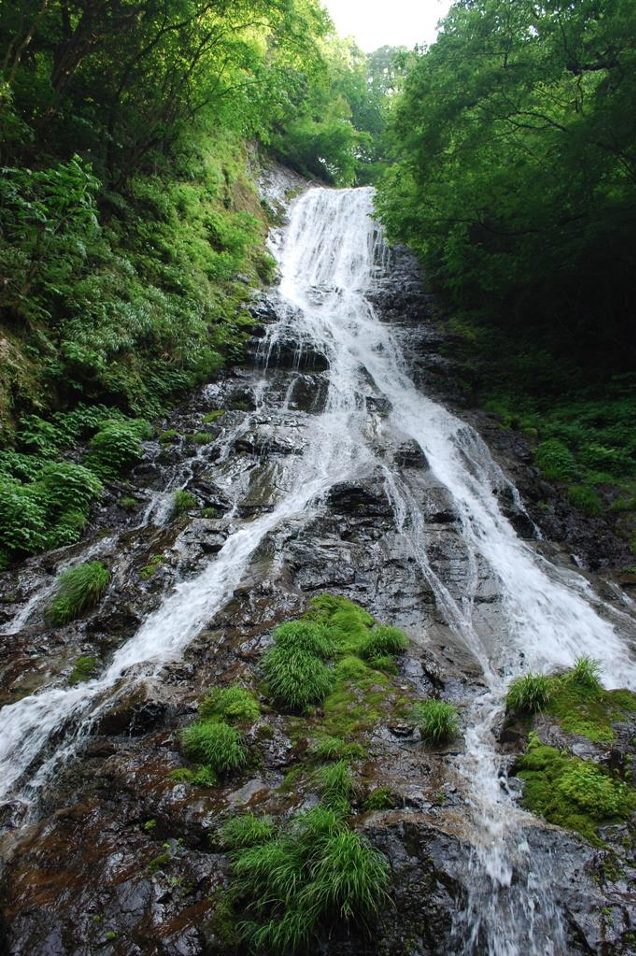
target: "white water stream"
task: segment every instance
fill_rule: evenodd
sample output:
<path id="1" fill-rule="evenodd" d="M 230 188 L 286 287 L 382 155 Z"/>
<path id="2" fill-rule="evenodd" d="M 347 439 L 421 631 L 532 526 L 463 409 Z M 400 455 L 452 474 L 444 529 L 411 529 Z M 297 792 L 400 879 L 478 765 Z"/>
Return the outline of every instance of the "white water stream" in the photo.
<path id="1" fill-rule="evenodd" d="M 278 473 L 273 510 L 249 522 L 235 521 L 235 530 L 202 573 L 179 584 L 114 658 L 101 677 L 73 688 L 48 688 L 0 710 L 0 797 L 32 799 L 61 759 L 71 758 L 99 715 L 123 688 L 157 676 L 167 662 L 178 658 L 238 587 L 257 548 L 268 535 L 291 521 L 309 522 L 332 485 L 380 467 L 386 476 L 386 490 L 405 549 L 430 584 L 449 623 L 481 664 L 487 689 L 465 716 L 466 753 L 456 761 L 468 795 L 467 815 L 475 846 L 468 876 L 467 907 L 457 920 L 458 949 L 470 954 L 485 943 L 491 956 L 545 956 L 566 951 L 558 910 L 545 875 L 535 871 L 519 830 L 526 818 L 501 787 L 492 728 L 510 680 L 521 668 L 548 670 L 568 665 L 583 654 L 602 660 L 604 681 L 610 686 L 634 685 L 636 670 L 622 637 L 597 610 L 600 603 L 581 576 L 555 568 L 518 538 L 499 506 L 495 490 L 507 483 L 481 439 L 464 423 L 416 390 L 390 328 L 380 323 L 367 297 L 386 252 L 370 217 L 373 191 L 312 189 L 295 202 L 280 253 L 282 314 L 265 339 L 265 353 L 290 340 L 328 357 L 328 395 L 324 410 L 311 416 L 304 451 Z M 485 565 L 498 588 L 503 612 L 499 633 L 480 628 L 474 614 L 474 592 L 457 601 L 430 565 L 425 551 L 423 510 L 380 450 L 393 434 L 410 436 L 423 451 L 434 476 L 447 490 L 461 524 L 459 546 L 470 569 Z M 366 397 L 388 399 L 391 414 L 372 428 Z M 264 385 L 260 398 L 266 408 L 268 391 Z"/>

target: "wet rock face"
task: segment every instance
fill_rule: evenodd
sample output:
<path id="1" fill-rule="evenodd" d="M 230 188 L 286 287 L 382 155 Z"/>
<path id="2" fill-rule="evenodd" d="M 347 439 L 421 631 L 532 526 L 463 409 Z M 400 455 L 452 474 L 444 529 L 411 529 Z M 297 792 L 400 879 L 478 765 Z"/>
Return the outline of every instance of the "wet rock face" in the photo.
<path id="1" fill-rule="evenodd" d="M 333 487 L 313 514 L 295 517 L 264 540 L 231 598 L 180 657 L 164 667 L 156 678 L 120 692 L 105 706 L 73 759 L 59 765 L 47 783 L 34 822 L 23 828 L 26 807 L 17 800 L 3 816 L 0 951 L 12 956 L 130 956 L 239 955 L 227 913 L 229 858 L 219 846 L 215 831 L 229 816 L 248 811 L 283 819 L 318 802 L 315 782 L 293 774 L 307 753 L 313 716 L 293 733 L 272 708 L 247 733 L 251 764 L 216 787 L 194 786 L 173 774 L 185 767 L 180 738 L 208 688 L 238 682 L 262 690 L 260 662 L 276 624 L 301 614 L 314 594 L 331 591 L 359 602 L 379 619 L 406 629 L 411 641 L 395 679 L 404 701 L 440 693 L 462 706 L 484 690 L 480 665 L 450 628 L 436 580 L 442 580 L 449 599 L 461 604 L 470 589 L 473 616 L 485 640 L 502 626 L 498 589 L 484 565 L 470 561 L 461 537 L 461 519 L 421 452 L 406 440 L 385 449 L 386 457 L 400 464 L 405 485 L 424 516 L 418 540 L 426 565 L 405 554 L 384 472 L 379 467 Z M 162 423 L 174 442 L 148 441 L 146 459 L 132 476 L 132 488 L 115 489 L 95 516 L 87 543 L 30 561 L 2 578 L 4 623 L 33 601 L 16 634 L 3 634 L 2 702 L 12 702 L 46 684 L 68 685 L 76 658 L 92 654 L 102 668 L 176 585 L 210 566 L 235 529 L 272 512 L 292 458 L 305 450 L 312 416 L 323 407 L 326 390 L 324 355 L 300 359 L 293 342 L 270 356 L 268 407 L 263 411 L 259 389 L 261 370 L 236 369 L 204 389 Z M 318 941 L 316 951 L 334 956 L 437 956 L 461 950 L 455 930 L 457 912 L 465 905 L 465 878 L 472 845 L 465 829 L 466 798 L 452 764 L 460 744 L 426 749 L 404 706 L 398 713 L 384 712 L 382 686 L 374 690 L 378 712 L 360 737 L 366 750 L 354 799 L 353 825 L 387 856 L 392 875 L 392 902 L 368 928 L 344 927 Z M 612 850 L 598 850 L 539 821 L 524 834 L 537 858 L 560 860 L 555 876 L 568 919 L 568 953 L 629 954 L 633 926 L 626 877 L 626 832 L 607 833 Z M 408 256 L 399 254 L 392 275 L 374 296 L 383 317 L 405 338 L 419 334 L 411 349 L 420 381 L 434 394 L 454 400 L 448 362 L 437 354 L 445 335 L 431 319 L 437 305 L 424 291 Z M 64 628 L 50 629 L 42 617 L 53 576 L 69 559 L 86 560 L 89 552 L 112 570 L 111 585 L 100 607 Z M 507 515 L 527 540 L 535 538 L 534 522 L 505 490 L 499 490 Z M 274 298 L 255 307 L 255 355 L 275 311 Z M 530 476 L 527 454 L 507 446 L 500 457 L 521 475 Z M 500 741 L 504 764 L 526 744 L 523 733 L 510 733 Z M 364 808 L 370 791 L 389 790 L 391 807 L 374 811 Z M 175 514 L 174 492 L 189 490 L 195 503 Z M 390 410 L 370 397 L 367 408 L 380 418 Z M 191 438 L 207 428 L 211 441 L 197 446 Z M 120 503 L 130 495 L 138 502 L 129 512 Z M 619 858 L 621 872 L 609 870 L 612 858 Z M 479 425 L 480 415 L 464 412 Z"/>

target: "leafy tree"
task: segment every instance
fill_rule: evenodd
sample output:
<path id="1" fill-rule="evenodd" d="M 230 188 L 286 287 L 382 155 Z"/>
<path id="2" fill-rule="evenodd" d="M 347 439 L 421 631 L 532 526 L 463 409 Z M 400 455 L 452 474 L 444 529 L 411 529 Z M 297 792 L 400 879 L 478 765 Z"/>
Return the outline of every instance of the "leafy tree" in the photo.
<path id="1" fill-rule="evenodd" d="M 502 324 L 531 328 L 545 342 L 614 367 L 632 365 L 636 338 L 628 317 L 635 303 L 634 286 L 636 201 L 636 7 L 628 0 L 544 0 L 459 0 L 452 7 L 437 42 L 413 62 L 393 119 L 391 134 L 394 163 L 382 187 L 379 208 L 391 236 L 409 241 L 425 260 L 430 274 L 462 307 L 485 308 Z"/>

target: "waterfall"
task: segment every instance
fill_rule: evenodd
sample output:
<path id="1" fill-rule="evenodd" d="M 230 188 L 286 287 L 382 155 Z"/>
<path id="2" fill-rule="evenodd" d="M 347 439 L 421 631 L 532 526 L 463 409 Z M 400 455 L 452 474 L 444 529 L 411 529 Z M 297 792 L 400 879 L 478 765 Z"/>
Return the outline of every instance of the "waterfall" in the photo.
<path id="1" fill-rule="evenodd" d="M 599 611 L 599 602 L 582 576 L 551 564 L 518 536 L 501 509 L 496 492 L 507 482 L 476 431 L 416 389 L 393 331 L 379 321 L 368 294 L 386 266 L 386 250 L 372 216 L 372 189 L 334 190 L 311 189 L 293 203 L 290 223 L 277 249 L 281 275 L 279 320 L 269 329 L 262 345 L 263 372 L 256 415 L 269 405 L 268 360 L 284 342 L 294 342 L 298 352 L 317 352 L 328 360 L 325 407 L 310 416 L 304 448 L 275 473 L 272 510 L 251 520 L 236 518 L 226 542 L 201 573 L 180 582 L 96 678 L 75 687 L 48 687 L 0 710 L 0 797 L 34 802 L 60 760 L 73 759 L 97 719 L 121 693 L 148 679 L 158 678 L 165 664 L 178 658 L 238 588 L 257 549 L 267 537 L 293 522 L 307 525 L 318 514 L 332 486 L 377 469 L 383 473 L 400 543 L 431 588 L 447 621 L 483 669 L 485 689 L 464 715 L 466 751 L 452 760 L 467 796 L 466 814 L 474 848 L 466 874 L 466 904 L 456 923 L 457 948 L 469 955 L 485 944 L 491 956 L 543 956 L 563 952 L 564 940 L 557 901 L 552 898 L 548 877 L 535 868 L 520 830 L 528 818 L 514 803 L 499 779 L 493 725 L 501 712 L 508 682 L 525 669 L 547 671 L 572 664 L 581 654 L 601 659 L 605 683 L 615 687 L 635 684 L 636 668 L 621 634 Z M 474 590 L 458 600 L 429 562 L 423 538 L 422 502 L 412 493 L 386 451 L 396 435 L 409 437 L 423 452 L 433 475 L 446 491 L 459 520 L 458 546 L 468 567 L 485 566 L 496 585 L 502 610 L 500 629 L 484 628 L 475 610 Z M 371 427 L 370 400 L 386 402 L 390 413 Z M 227 492 L 238 507 L 243 489 L 240 476 L 229 474 Z"/>

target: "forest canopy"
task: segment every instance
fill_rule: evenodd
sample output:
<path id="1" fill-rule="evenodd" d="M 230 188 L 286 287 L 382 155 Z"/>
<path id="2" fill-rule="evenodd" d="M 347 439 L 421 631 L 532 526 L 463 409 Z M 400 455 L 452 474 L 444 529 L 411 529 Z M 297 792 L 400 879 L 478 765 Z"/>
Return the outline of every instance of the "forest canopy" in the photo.
<path id="1" fill-rule="evenodd" d="M 378 208 L 392 238 L 408 242 L 423 256 L 429 278 L 448 293 L 454 303 L 510 330 L 514 329 L 579 360 L 612 369 L 633 369 L 636 332 L 634 327 L 636 243 L 636 5 L 630 0 L 458 0 L 452 7 L 435 44 L 415 57 L 392 118 L 390 136 L 393 164 L 380 189 Z"/>

